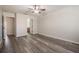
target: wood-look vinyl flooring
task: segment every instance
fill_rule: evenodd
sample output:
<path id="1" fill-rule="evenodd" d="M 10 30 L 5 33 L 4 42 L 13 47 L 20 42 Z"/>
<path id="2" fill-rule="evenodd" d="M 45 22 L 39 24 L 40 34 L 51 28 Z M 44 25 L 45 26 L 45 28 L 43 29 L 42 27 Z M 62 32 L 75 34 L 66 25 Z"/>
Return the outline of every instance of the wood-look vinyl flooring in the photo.
<path id="1" fill-rule="evenodd" d="M 42 35 L 37 34 L 35 35 L 28 34 L 27 36 L 24 36 L 16 38 L 17 37 L 11 36 L 7 36 L 9 37 L 5 40 L 4 45 L 4 46 L 1 52 L 4 53 L 68 53 L 79 52 L 79 45 L 77 44 L 73 44 L 75 43 L 68 42 L 53 38 L 46 37 Z"/>

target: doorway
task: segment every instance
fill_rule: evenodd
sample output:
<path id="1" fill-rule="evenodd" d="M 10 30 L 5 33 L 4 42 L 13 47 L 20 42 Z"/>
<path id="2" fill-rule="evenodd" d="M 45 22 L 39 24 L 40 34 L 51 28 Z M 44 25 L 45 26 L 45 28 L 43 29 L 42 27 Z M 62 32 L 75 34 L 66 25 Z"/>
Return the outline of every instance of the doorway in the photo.
<path id="1" fill-rule="evenodd" d="M 27 33 L 32 34 L 33 34 L 33 19 L 29 18 L 27 20 Z"/>
<path id="2" fill-rule="evenodd" d="M 14 24 L 14 18 L 12 17 L 6 17 L 6 25 L 7 29 L 6 27 L 7 35 L 14 35 L 14 27 L 15 29 Z"/>
<path id="3" fill-rule="evenodd" d="M 30 25 L 30 18 L 28 18 L 27 21 L 27 33 L 30 33 L 30 28 L 31 30 Z"/>
<path id="4" fill-rule="evenodd" d="M 15 37 L 15 23 L 14 25 L 15 21 L 15 18 L 13 17 L 4 17 L 4 38 L 7 39 L 7 35 L 14 35 Z"/>

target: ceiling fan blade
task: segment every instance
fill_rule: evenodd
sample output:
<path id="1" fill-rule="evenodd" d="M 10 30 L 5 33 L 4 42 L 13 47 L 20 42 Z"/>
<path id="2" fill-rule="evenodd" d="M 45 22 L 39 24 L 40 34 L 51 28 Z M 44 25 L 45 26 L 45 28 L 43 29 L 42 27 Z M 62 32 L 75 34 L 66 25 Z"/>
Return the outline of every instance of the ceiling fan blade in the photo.
<path id="1" fill-rule="evenodd" d="M 38 5 L 33 5 L 33 9 L 32 7 L 26 8 L 29 9 L 25 12 L 28 13 L 36 13 L 41 14 L 45 11 L 47 10 L 44 8 L 40 8 L 40 6 Z M 38 12 L 35 11 L 40 11 Z M 43 11 L 43 12 L 42 13 L 42 11 Z"/>
<path id="2" fill-rule="evenodd" d="M 46 9 L 39 9 L 42 11 L 46 11 Z"/>
<path id="3" fill-rule="evenodd" d="M 28 8 L 28 10 L 34 10 L 32 8 Z"/>

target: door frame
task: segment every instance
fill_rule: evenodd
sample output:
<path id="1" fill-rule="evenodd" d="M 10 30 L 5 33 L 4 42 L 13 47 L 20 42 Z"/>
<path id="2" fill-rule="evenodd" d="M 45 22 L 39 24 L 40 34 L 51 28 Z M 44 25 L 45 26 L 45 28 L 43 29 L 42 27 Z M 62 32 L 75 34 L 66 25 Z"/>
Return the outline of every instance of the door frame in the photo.
<path id="1" fill-rule="evenodd" d="M 5 39 L 4 36 L 4 16 L 2 14 L 2 39 L 4 40 Z"/>

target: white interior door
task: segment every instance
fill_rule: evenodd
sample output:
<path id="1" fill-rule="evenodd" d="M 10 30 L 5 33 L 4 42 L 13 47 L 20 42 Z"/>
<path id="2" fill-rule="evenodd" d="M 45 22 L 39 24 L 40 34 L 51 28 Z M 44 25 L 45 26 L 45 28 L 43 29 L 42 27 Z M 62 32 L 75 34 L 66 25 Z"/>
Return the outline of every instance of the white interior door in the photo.
<path id="1" fill-rule="evenodd" d="M 6 17 L 6 24 L 7 22 L 6 26 L 7 24 L 7 30 L 6 28 L 7 32 L 7 35 L 14 35 L 14 18 L 8 17 Z"/>

